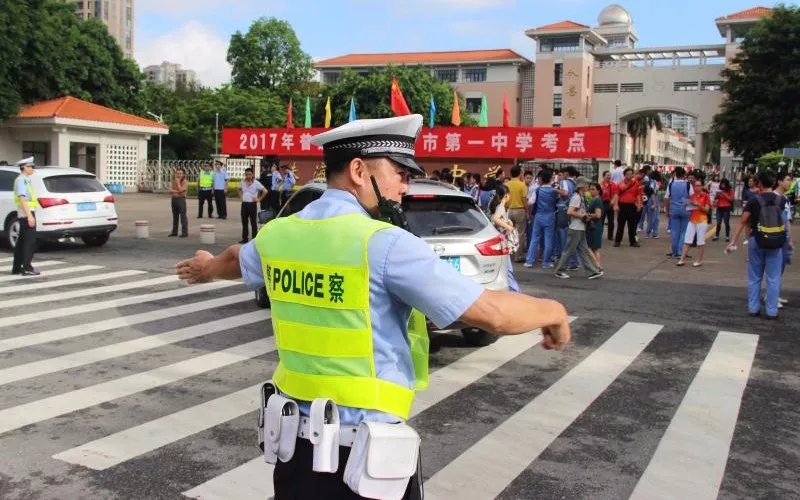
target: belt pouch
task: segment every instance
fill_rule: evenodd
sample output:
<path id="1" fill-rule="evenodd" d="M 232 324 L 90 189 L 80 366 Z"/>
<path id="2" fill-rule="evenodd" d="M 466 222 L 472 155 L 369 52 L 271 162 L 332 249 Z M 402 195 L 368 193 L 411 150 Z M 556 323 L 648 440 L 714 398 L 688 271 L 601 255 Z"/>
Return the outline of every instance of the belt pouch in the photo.
<path id="1" fill-rule="evenodd" d="M 265 430 L 264 457 L 267 463 L 274 464 L 279 460 L 283 462 L 289 461 L 293 456 L 298 433 L 299 421 L 299 408 L 295 401 L 276 393 L 269 397 L 266 407 L 264 424 Z"/>
<path id="2" fill-rule="evenodd" d="M 260 397 L 261 403 L 259 408 L 259 412 L 257 428 L 258 434 L 258 445 L 262 452 L 264 451 L 264 436 L 265 414 L 267 402 L 272 395 L 277 393 L 277 389 L 271 380 L 262 385 L 260 389 Z"/>
<path id="3" fill-rule="evenodd" d="M 409 480 L 417 469 L 420 438 L 416 431 L 405 423 L 394 424 L 371 422 L 362 422 L 358 428 L 353 446 L 344 471 L 344 480 L 351 490 L 366 498 L 385 499 L 401 499 L 406 491 Z"/>
<path id="4" fill-rule="evenodd" d="M 309 424 L 309 439 L 313 445 L 313 471 L 318 472 L 333 473 L 337 472 L 339 464 L 339 432 L 340 426 L 338 408 L 333 400 L 325 398 L 316 398 L 311 405 Z"/>

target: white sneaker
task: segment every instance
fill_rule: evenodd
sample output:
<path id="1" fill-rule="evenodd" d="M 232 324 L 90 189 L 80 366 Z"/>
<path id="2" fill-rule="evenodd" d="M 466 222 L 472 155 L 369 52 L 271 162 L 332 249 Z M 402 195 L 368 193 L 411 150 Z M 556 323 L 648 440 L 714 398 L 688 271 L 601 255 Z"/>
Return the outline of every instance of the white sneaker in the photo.
<path id="1" fill-rule="evenodd" d="M 778 299 L 779 304 L 788 304 L 788 300 L 784 298 L 780 297 Z"/>

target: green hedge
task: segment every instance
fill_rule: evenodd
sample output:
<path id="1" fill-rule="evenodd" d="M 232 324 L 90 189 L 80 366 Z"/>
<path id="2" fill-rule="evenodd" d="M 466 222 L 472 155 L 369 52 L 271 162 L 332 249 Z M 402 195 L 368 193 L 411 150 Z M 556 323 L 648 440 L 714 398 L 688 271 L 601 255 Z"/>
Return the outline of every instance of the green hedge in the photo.
<path id="1" fill-rule="evenodd" d="M 238 191 L 239 181 L 229 181 L 228 184 L 227 197 L 232 198 L 238 197 Z M 198 183 L 191 181 L 188 183 L 187 196 L 192 197 L 196 197 L 198 190 Z"/>

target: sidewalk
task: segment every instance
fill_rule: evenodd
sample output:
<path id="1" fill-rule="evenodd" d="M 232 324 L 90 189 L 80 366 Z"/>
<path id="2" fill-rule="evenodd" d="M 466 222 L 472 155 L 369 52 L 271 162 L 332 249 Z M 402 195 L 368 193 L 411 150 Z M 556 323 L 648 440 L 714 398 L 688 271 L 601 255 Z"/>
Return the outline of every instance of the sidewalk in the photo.
<path id="1" fill-rule="evenodd" d="M 171 228 L 170 200 L 168 195 L 144 193 L 117 194 L 117 209 L 119 217 L 119 229 L 113 234 L 108 248 L 118 247 L 147 249 L 156 246 L 167 254 L 167 258 L 158 266 L 165 269 L 178 259 L 190 256 L 196 249 L 204 249 L 216 254 L 226 247 L 241 240 L 240 203 L 238 199 L 228 199 L 228 220 L 208 219 L 206 213 L 202 219 L 197 219 L 197 199 L 188 199 L 189 238 L 167 238 Z M 740 244 L 738 250 L 731 254 L 724 254 L 725 241 L 708 241 L 703 266 L 695 269 L 690 265 L 680 268 L 675 266 L 676 260 L 665 257 L 670 245 L 670 235 L 666 232 L 667 222 L 662 213 L 661 227 L 662 231 L 659 239 L 646 239 L 640 232 L 640 248 L 630 248 L 625 237 L 622 247 L 614 248 L 611 241 L 604 239 L 601 254 L 606 275 L 603 279 L 638 279 L 657 282 L 662 281 L 682 283 L 741 287 L 746 286 L 746 265 L 747 247 Z M 789 291 L 800 291 L 800 262 L 788 267 L 783 279 L 783 289 Z M 200 244 L 199 229 L 200 224 L 214 224 L 216 232 L 216 245 Z M 527 269 L 515 264 L 515 272 L 521 276 L 542 275 L 534 279 L 553 279 L 551 270 Z M 150 224 L 150 238 L 145 241 L 135 238 L 135 220 L 148 220 Z M 739 222 L 739 217 L 732 217 L 732 233 Z M 689 255 L 697 255 L 697 248 L 690 248 Z M 577 271 L 573 275 L 582 276 L 584 271 Z"/>

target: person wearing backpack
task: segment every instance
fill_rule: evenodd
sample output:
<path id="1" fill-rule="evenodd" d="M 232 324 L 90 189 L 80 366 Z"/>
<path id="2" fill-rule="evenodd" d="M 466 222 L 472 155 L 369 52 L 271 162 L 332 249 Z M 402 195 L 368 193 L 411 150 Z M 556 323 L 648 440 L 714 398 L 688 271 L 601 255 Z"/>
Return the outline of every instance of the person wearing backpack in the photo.
<path id="1" fill-rule="evenodd" d="M 567 246 L 568 228 L 571 223 L 571 219 L 568 213 L 568 205 L 572 197 L 576 190 L 576 179 L 580 173 L 573 166 L 566 166 L 562 170 L 564 176 L 560 183 L 558 192 L 561 196 L 557 203 L 555 224 L 558 241 L 557 245 L 559 257 Z M 568 263 L 568 270 L 575 270 L 579 269 L 577 256 L 573 256 Z"/>
<path id="2" fill-rule="evenodd" d="M 776 319 L 778 315 L 779 296 L 781 284 L 781 272 L 783 256 L 783 247 L 786 240 L 786 231 L 783 211 L 785 204 L 784 197 L 773 192 L 776 176 L 771 170 L 764 170 L 757 174 L 757 186 L 761 190 L 754 193 L 745 206 L 732 242 L 726 248 L 726 253 L 735 250 L 737 240 L 746 227 L 751 228 L 748 247 L 748 312 L 753 318 L 761 315 L 761 282 L 766 281 L 766 294 L 765 303 L 767 319 Z"/>
<path id="3" fill-rule="evenodd" d="M 532 216 L 533 220 L 532 235 L 528 249 L 524 267 L 533 267 L 542 241 L 543 241 L 542 264 L 542 269 L 550 269 L 555 266 L 551 261 L 555 220 L 556 205 L 559 194 L 551 185 L 553 174 L 553 170 L 545 169 L 540 174 L 540 186 L 536 189 L 532 198 Z"/>

